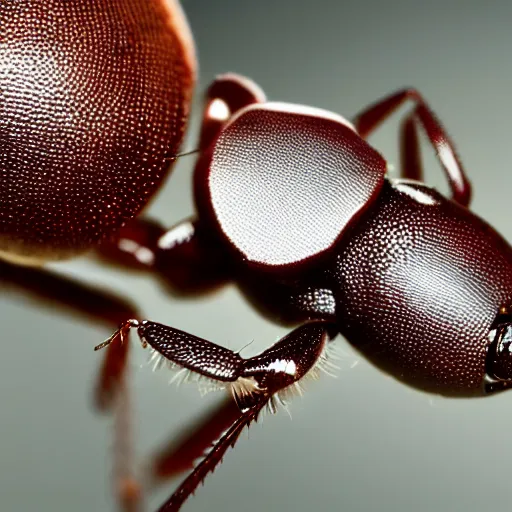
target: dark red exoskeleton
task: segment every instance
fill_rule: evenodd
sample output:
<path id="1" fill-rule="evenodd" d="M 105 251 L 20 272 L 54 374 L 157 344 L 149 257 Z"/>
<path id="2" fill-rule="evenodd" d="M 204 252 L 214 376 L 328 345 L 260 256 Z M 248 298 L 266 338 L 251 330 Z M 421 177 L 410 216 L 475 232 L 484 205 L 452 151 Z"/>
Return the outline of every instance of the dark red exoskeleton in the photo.
<path id="1" fill-rule="evenodd" d="M 0 6 L 0 234 L 0 258 L 26 264 L 37 264 L 50 260 L 68 258 L 97 246 L 101 241 L 110 237 L 129 219 L 137 215 L 158 188 L 181 144 L 189 112 L 196 65 L 191 35 L 177 0 L 104 0 L 93 2 L 47 0 L 28 0 L 21 2 L 2 2 Z"/>
<path id="2" fill-rule="evenodd" d="M 214 275 L 236 280 L 257 305 L 281 318 L 303 324 L 260 355 L 247 359 L 232 351 L 188 333 L 149 321 L 128 320 L 111 338 L 97 348 L 120 345 L 132 327 L 136 329 L 144 347 L 151 346 L 156 367 L 162 364 L 231 391 L 239 409 L 209 452 L 162 507 L 162 511 L 176 511 L 235 442 L 243 428 L 255 420 L 265 404 L 272 409 L 306 377 L 330 366 L 329 345 L 339 333 L 376 365 L 411 386 L 444 395 L 475 396 L 506 389 L 512 384 L 512 249 L 496 231 L 469 210 L 470 186 L 451 140 L 420 94 L 412 89 L 403 90 L 366 109 L 351 123 L 336 114 L 312 108 L 266 101 L 262 92 L 249 80 L 233 75 L 220 76 L 209 89 L 195 175 L 197 218 L 145 237 L 136 231 L 126 231 L 120 238 L 133 242 L 105 248 L 106 253 L 131 252 L 122 247 L 142 247 L 152 255 L 150 266 L 181 285 Z M 402 126 L 403 179 L 388 178 L 386 160 L 364 140 L 373 130 L 408 98 L 416 105 Z M 423 184 L 416 128 L 422 128 L 435 149 L 451 188 L 451 199 Z"/>

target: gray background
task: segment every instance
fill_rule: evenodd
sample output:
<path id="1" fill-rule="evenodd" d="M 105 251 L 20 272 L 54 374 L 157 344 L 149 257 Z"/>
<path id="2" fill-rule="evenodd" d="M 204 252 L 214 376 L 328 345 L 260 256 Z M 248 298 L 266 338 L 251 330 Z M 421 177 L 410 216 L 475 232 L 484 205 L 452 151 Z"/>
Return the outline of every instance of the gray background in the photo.
<path id="1" fill-rule="evenodd" d="M 422 91 L 455 139 L 474 186 L 473 208 L 512 241 L 510 218 L 510 142 L 512 71 L 510 67 L 512 4 L 508 2 L 438 1 L 420 2 L 259 0 L 189 0 L 184 3 L 197 44 L 201 67 L 197 96 L 217 72 L 236 71 L 254 77 L 272 99 L 313 105 L 351 116 L 368 103 L 402 86 L 413 85 Z M 510 394 L 479 400 L 455 400 L 426 395 L 399 384 L 370 366 L 339 339 L 345 353 L 338 379 L 326 378 L 308 385 L 308 393 L 291 404 L 292 422 L 284 411 L 252 428 L 227 455 L 224 463 L 185 507 L 184 511 L 392 511 L 504 510 L 510 508 L 512 401 Z M 37 302 L 21 292 L 0 295 L 0 317 L 3 339 L 0 360 L 0 510 L 9 512 L 44 511 L 114 511 L 109 487 L 111 434 L 110 419 L 96 416 L 90 406 L 90 390 L 100 356 L 91 348 L 109 334 L 104 328 Z M 133 299 L 147 316 L 237 349 L 254 339 L 245 354 L 256 353 L 288 330 L 260 317 L 231 286 L 203 299 L 181 301 L 170 297 L 156 279 L 106 268 L 83 258 L 55 269 Z M 166 373 L 153 374 L 145 363 L 147 355 L 137 345 L 133 361 L 139 453 L 145 454 L 221 397 L 213 395 L 201 398 L 194 386 L 168 387 Z M 192 160 L 184 158 L 149 211 L 170 225 L 192 212 L 190 177 Z M 396 119 L 371 140 L 393 164 L 397 162 Z M 447 190 L 431 151 L 425 150 L 430 182 Z M 171 483 L 150 501 L 152 510 L 178 482 Z M 197 122 L 192 125 L 187 148 L 194 148 Z"/>

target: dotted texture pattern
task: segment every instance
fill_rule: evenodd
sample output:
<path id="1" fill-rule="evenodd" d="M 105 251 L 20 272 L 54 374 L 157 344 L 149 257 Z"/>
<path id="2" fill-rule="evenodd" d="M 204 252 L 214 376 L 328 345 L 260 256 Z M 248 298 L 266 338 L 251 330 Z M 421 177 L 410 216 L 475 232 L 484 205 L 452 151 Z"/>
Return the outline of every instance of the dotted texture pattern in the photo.
<path id="1" fill-rule="evenodd" d="M 222 381 L 234 381 L 239 377 L 243 364 L 243 359 L 239 354 L 191 334 L 157 323 L 146 321 L 137 329 L 141 339 L 147 343 L 171 362 L 185 368 L 192 370 L 196 373 Z"/>
<path id="2" fill-rule="evenodd" d="M 0 251 L 36 258 L 60 258 L 87 249 L 118 228 L 129 218 L 137 214 L 157 188 L 169 166 L 168 155 L 178 152 L 187 119 L 193 79 L 192 53 L 187 44 L 186 24 L 174 23 L 176 4 L 169 0 L 15 0 L 0 3 L 0 198 Z"/>
<path id="3" fill-rule="evenodd" d="M 330 248 L 353 218 L 376 197 L 384 179 L 386 164 L 382 157 L 346 125 L 333 119 L 312 115 L 268 109 L 263 105 L 250 107 L 225 128 L 215 144 L 207 178 L 209 200 L 220 229 L 232 245 L 248 262 L 265 268 L 297 264 L 313 257 Z"/>
<path id="4" fill-rule="evenodd" d="M 425 186 L 415 185 L 395 187 L 387 183 L 372 215 L 356 227 L 350 241 L 337 257 L 334 273 L 339 321 L 342 333 L 372 361 L 397 377 L 417 387 L 446 394 L 479 393 L 484 375 L 489 329 L 501 306 L 512 304 L 512 251 L 509 245 L 489 226 L 470 212 Z"/>

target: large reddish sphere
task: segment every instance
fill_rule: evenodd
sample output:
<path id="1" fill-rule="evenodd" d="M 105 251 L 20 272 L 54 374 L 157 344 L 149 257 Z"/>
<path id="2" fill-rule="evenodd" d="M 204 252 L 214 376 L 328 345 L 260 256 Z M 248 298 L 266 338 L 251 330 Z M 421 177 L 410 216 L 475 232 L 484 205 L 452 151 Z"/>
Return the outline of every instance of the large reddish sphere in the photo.
<path id="1" fill-rule="evenodd" d="M 189 110 L 195 71 L 195 59 L 191 35 L 178 3 L 174 0 L 24 0 L 24 2 L 0 2 L 0 256 L 23 263 L 32 263 L 69 257 L 92 247 L 111 235 L 130 218 L 138 214 L 159 186 L 170 165 L 169 156 L 179 152 Z"/>

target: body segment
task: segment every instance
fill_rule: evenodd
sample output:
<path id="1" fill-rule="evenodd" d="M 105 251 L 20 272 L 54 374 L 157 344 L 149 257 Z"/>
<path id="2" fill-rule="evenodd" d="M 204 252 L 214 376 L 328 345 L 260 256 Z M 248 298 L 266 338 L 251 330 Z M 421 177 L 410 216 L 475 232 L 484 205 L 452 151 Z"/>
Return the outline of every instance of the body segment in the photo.
<path id="1" fill-rule="evenodd" d="M 349 240 L 336 257 L 333 288 L 337 303 L 337 313 L 341 332 L 372 361 L 395 376 L 415 386 L 442 393 L 469 394 L 482 392 L 490 330 L 501 307 L 512 303 L 512 251 L 506 242 L 488 225 L 466 209 L 448 200 L 434 190 L 420 184 L 394 183 L 387 182 L 375 208 L 353 231 Z"/>
<path id="2" fill-rule="evenodd" d="M 133 0 L 89 2 L 49 0 L 1 3 L 0 10 L 0 191 L 2 199 L 0 210 L 0 256 L 25 263 L 68 257 L 95 246 L 138 213 L 156 190 L 179 149 L 188 116 L 195 71 L 194 51 L 188 28 L 177 2 L 173 0 Z"/>

